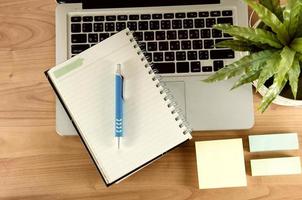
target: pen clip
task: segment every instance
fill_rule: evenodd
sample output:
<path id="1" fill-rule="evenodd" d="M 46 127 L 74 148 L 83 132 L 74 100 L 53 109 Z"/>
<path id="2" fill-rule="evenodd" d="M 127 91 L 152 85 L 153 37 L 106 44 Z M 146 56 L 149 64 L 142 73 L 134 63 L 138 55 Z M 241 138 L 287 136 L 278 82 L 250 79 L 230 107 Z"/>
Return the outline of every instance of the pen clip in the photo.
<path id="1" fill-rule="evenodd" d="M 124 85 L 124 78 L 121 74 L 120 77 L 121 75 L 122 85 L 121 90 L 122 88 L 121 92 L 121 96 L 123 101 L 124 101 L 124 88 L 125 90 Z"/>

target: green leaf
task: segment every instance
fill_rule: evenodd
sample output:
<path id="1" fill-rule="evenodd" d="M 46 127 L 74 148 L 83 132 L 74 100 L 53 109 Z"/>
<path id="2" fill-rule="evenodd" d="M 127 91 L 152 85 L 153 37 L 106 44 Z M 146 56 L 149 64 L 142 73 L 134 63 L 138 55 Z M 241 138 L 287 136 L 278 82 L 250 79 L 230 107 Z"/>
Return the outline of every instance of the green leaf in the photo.
<path id="1" fill-rule="evenodd" d="M 250 83 L 258 78 L 260 74 L 261 70 L 263 67 L 265 63 L 265 61 L 261 62 L 263 63 L 259 62 L 251 66 L 250 67 L 248 71 L 242 76 L 240 78 L 234 85 L 231 90 L 232 90 L 241 86 L 245 84 Z"/>
<path id="2" fill-rule="evenodd" d="M 300 53 L 302 53 L 302 37 L 298 38 L 296 38 L 291 42 L 290 47 L 296 51 Z"/>
<path id="3" fill-rule="evenodd" d="M 214 82 L 222 80 L 226 80 L 236 76 L 244 74 L 248 69 L 251 66 L 257 63 L 261 63 L 268 59 L 275 51 L 273 50 L 265 50 L 246 56 L 245 56 L 239 60 L 221 69 L 206 79 L 202 81 L 207 82 Z"/>
<path id="4" fill-rule="evenodd" d="M 285 46 L 281 53 L 281 58 L 280 63 L 279 63 L 277 72 L 274 77 L 274 81 L 272 85 L 270 86 L 268 91 L 264 96 L 262 100 L 258 109 L 262 112 L 264 112 L 267 108 L 282 90 L 284 87 L 288 79 L 287 74 L 292 65 L 294 61 L 295 55 L 296 52 Z"/>
<path id="5" fill-rule="evenodd" d="M 299 62 L 298 58 L 295 58 L 295 59 L 289 71 L 288 72 L 289 81 L 294 98 L 296 99 L 298 87 L 299 78 L 300 74 L 301 71 Z"/>
<path id="6" fill-rule="evenodd" d="M 260 4 L 261 4 L 272 12 L 277 16 L 280 21 L 283 21 L 282 8 L 280 6 L 280 1 L 278 0 L 259 0 Z"/>
<path id="7" fill-rule="evenodd" d="M 267 60 L 266 64 L 263 68 L 258 79 L 256 90 L 258 91 L 264 84 L 269 78 L 270 78 L 277 72 L 280 61 L 280 57 L 279 52 L 278 52 L 273 55 L 272 56 L 269 60 Z"/>
<path id="8" fill-rule="evenodd" d="M 277 16 L 270 11 L 270 10 L 253 0 L 245 0 L 249 5 L 257 14 L 262 21 L 267 25 L 277 34 L 277 38 L 280 40 L 283 45 L 286 45 L 289 41 L 290 40 L 287 29 L 286 28 L 283 23 L 279 20 Z"/>
<path id="9" fill-rule="evenodd" d="M 223 47 L 230 48 L 235 51 L 257 51 L 261 50 L 261 49 L 254 45 L 246 41 L 238 40 L 225 40 L 220 42 L 215 45 L 217 47 Z"/>
<path id="10" fill-rule="evenodd" d="M 285 27 L 286 27 L 289 34 L 290 38 L 294 37 L 296 34 L 297 29 L 299 28 L 298 26 L 299 24 L 300 14 L 302 11 L 302 5 L 299 1 L 295 0 L 289 0 L 287 6 L 283 12 L 284 22 Z"/>
<path id="11" fill-rule="evenodd" d="M 230 25 L 228 24 L 218 24 L 214 26 L 214 28 L 222 31 L 236 37 L 240 37 L 251 41 L 263 44 L 267 44 L 275 48 L 282 48 L 282 46 L 277 38 L 273 33 L 257 28 L 242 27 Z"/>

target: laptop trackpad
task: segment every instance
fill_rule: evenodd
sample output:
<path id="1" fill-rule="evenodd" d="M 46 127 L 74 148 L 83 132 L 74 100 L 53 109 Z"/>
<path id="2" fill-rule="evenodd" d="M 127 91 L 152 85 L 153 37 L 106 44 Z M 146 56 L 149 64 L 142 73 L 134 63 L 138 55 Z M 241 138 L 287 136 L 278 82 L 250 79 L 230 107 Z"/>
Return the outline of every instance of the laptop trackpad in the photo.
<path id="1" fill-rule="evenodd" d="M 186 116 L 185 109 L 185 83 L 182 81 L 167 81 L 169 82 L 165 82 L 166 86 L 171 92 L 171 93 L 175 99 L 175 101 L 176 101 L 183 112 L 184 116 Z"/>

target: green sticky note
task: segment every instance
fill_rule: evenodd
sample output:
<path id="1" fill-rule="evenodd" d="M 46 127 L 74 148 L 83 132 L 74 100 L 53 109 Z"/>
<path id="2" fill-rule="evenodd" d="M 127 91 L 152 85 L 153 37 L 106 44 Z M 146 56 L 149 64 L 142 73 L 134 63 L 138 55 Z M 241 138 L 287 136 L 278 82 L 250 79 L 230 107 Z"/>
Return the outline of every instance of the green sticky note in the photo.
<path id="1" fill-rule="evenodd" d="M 273 134 L 259 135 L 255 135 L 249 136 L 249 140 L 250 152 L 256 152 L 271 151 L 292 150 L 299 149 L 299 146 L 298 137 L 297 133 L 285 133 L 281 134 Z"/>
<path id="2" fill-rule="evenodd" d="M 74 70 L 80 67 L 83 63 L 84 59 L 83 58 L 79 58 L 77 59 L 63 67 L 55 71 L 54 70 L 54 74 L 55 78 L 59 78 L 65 75 L 73 70 Z"/>

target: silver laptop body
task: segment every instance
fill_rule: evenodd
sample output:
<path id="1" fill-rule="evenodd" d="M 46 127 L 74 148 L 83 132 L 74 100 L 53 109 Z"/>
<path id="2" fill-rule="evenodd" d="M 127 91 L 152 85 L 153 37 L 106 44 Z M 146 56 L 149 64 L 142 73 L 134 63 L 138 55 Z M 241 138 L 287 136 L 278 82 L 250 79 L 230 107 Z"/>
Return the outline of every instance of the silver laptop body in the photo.
<path id="1" fill-rule="evenodd" d="M 212 1 L 204 0 L 194 1 L 194 5 L 176 5 L 178 1 L 174 4 L 168 5 L 148 5 L 153 3 L 150 0 L 146 7 L 131 7 L 125 6 L 113 8 L 100 8 L 98 4 L 95 9 L 83 9 L 83 3 L 58 3 L 56 10 L 56 64 L 63 62 L 81 50 L 74 49 L 74 46 L 81 48 L 95 43 L 100 41 L 99 32 L 95 33 L 96 29 L 94 23 L 103 23 L 103 32 L 111 27 L 106 25 L 107 16 L 113 16 L 125 20 L 122 16 L 127 16 L 126 23 L 130 21 L 130 15 L 133 20 L 139 15 L 138 28 L 143 28 L 144 23 L 139 23 L 139 21 L 148 21 L 149 27 L 152 20 L 159 21 L 160 25 L 160 30 L 154 30 L 154 40 L 158 45 L 162 45 L 161 49 L 165 48 L 165 41 L 172 45 L 168 39 L 159 44 L 160 41 L 156 41 L 162 30 L 168 38 L 168 30 L 172 32 L 170 37 L 173 37 L 173 30 L 177 28 L 177 22 L 182 21 L 181 26 L 185 26 L 188 33 L 187 43 L 179 40 L 180 35 L 177 35 L 173 44 L 178 44 L 177 41 L 180 41 L 180 49 L 173 52 L 174 56 L 183 61 L 175 61 L 175 69 L 169 68 L 164 68 L 161 74 L 162 78 L 183 111 L 193 130 L 198 131 L 248 129 L 252 127 L 254 123 L 253 101 L 252 88 L 250 84 L 231 91 L 230 90 L 235 80 L 229 80 L 211 84 L 200 82 L 212 73 L 217 70 L 222 60 L 224 65 L 231 63 L 244 55 L 237 53 L 234 54 L 234 58 L 225 59 L 220 56 L 226 52 L 220 53 L 219 49 L 212 47 L 203 50 L 208 52 L 208 59 L 198 56 L 205 56 L 204 52 L 200 53 L 197 49 L 197 56 L 193 49 L 200 43 L 192 41 L 196 39 L 194 30 L 198 30 L 198 35 L 202 29 L 209 29 L 211 35 L 210 39 L 204 38 L 196 38 L 201 41 L 201 45 L 205 48 L 211 38 L 214 42 L 225 37 L 219 33 L 214 34 L 212 29 L 206 26 L 212 22 L 208 18 L 215 18 L 216 22 L 225 20 L 219 18 L 229 18 L 230 12 L 232 13 L 233 23 L 242 26 L 247 26 L 248 22 L 248 10 L 241 0 L 218 0 L 214 5 Z M 56 129 L 58 134 L 63 135 L 75 135 L 77 134 L 64 109 L 57 98 L 56 103 Z M 97 35 L 97 39 L 88 37 L 89 33 L 85 33 L 87 37 L 83 45 L 71 44 L 77 41 L 77 37 L 72 38 L 70 34 L 82 34 L 84 30 L 83 23 L 88 23 L 92 24 L 92 35 Z M 153 58 L 161 62 L 157 66 L 165 65 L 167 59 L 171 59 L 168 54 L 164 53 L 148 52 Z M 204 21 L 203 28 L 197 28 L 190 23 L 201 17 Z M 151 41 L 145 41 L 147 49 L 151 50 L 152 45 L 147 43 Z M 186 47 L 185 54 L 186 58 L 182 59 L 183 54 L 178 52 L 183 50 Z M 91 3 L 87 6 L 93 7 L 92 0 L 85 0 Z M 146 36 L 146 29 L 143 33 L 146 39 L 151 40 Z M 105 17 L 104 21 L 94 21 L 97 20 L 103 20 L 98 16 Z M 83 30 L 78 31 L 75 27 L 79 27 Z M 171 24 L 164 22 L 161 20 L 170 21 Z M 212 54 L 218 58 L 211 59 Z M 173 70 L 173 72 L 166 72 L 167 69 Z M 89 25 L 84 29 L 89 31 Z M 81 21 L 76 20 L 80 15 Z M 214 69 L 213 62 L 217 61 Z M 71 28 L 72 23 L 80 25 L 75 25 Z M 213 38 L 214 35 L 222 37 Z M 138 5 L 132 0 L 133 5 Z M 176 30 L 177 31 L 184 29 L 184 27 Z M 166 47 L 172 50 L 172 46 Z M 111 6 L 109 0 L 107 5 Z M 192 51 L 189 56 L 188 51 Z M 188 44 L 193 46 L 184 46 Z M 174 19 L 179 21 L 173 22 Z M 163 59 L 161 55 L 165 55 Z M 74 0 L 78 2 L 81 0 Z M 180 34 L 183 32 L 176 32 Z"/>

